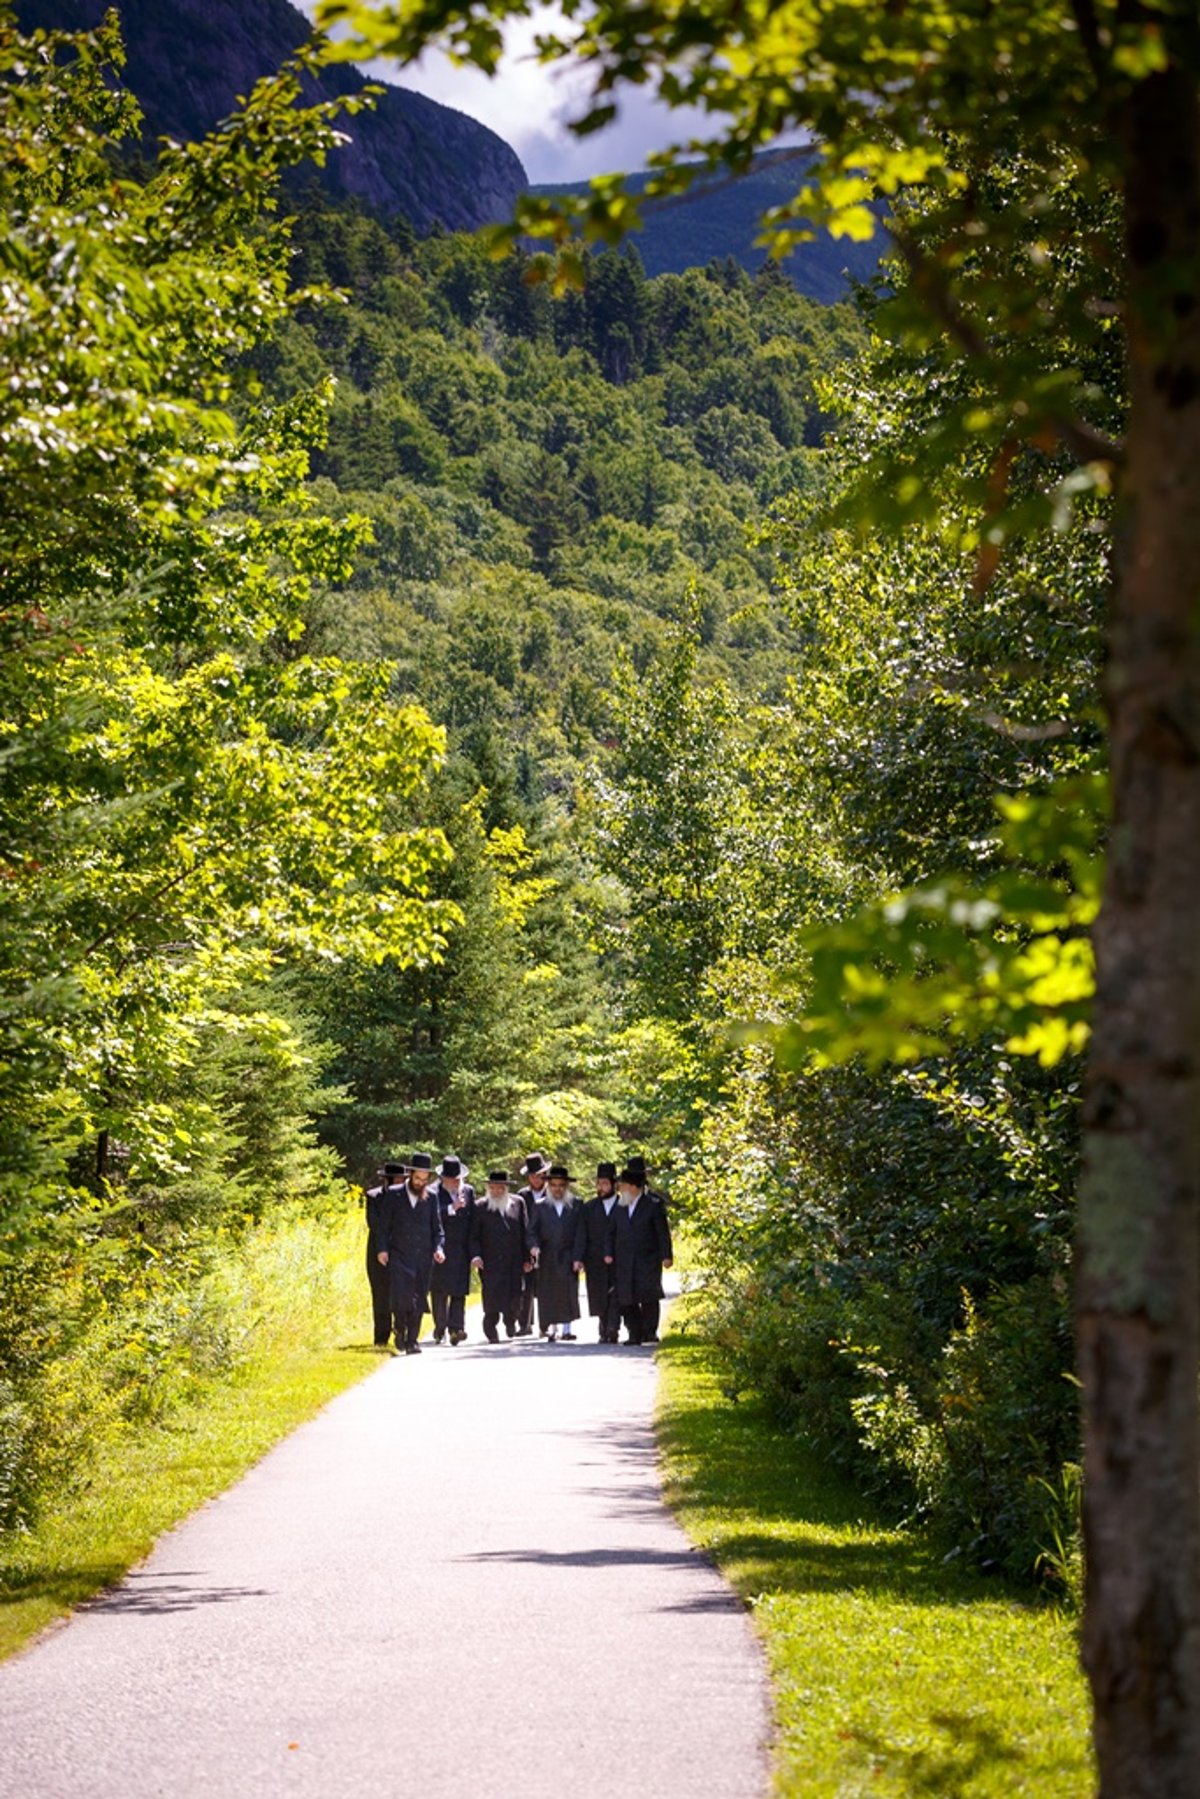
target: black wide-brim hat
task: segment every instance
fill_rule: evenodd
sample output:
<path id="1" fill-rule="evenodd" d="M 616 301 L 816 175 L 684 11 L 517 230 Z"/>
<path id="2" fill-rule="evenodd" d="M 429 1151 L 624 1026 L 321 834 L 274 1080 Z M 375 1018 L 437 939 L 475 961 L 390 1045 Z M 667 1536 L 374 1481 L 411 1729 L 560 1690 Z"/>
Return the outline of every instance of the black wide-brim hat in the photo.
<path id="1" fill-rule="evenodd" d="M 383 1165 L 383 1173 L 388 1177 L 392 1177 L 401 1175 L 407 1172 L 407 1164 L 400 1162 L 389 1161 Z"/>
<path id="2" fill-rule="evenodd" d="M 425 1152 L 415 1152 L 410 1157 L 406 1167 L 408 1171 L 419 1171 L 432 1172 L 433 1168 L 432 1156 Z"/>
<path id="3" fill-rule="evenodd" d="M 623 1169 L 618 1177 L 618 1184 L 627 1184 L 642 1188 L 645 1183 L 645 1172 L 644 1165 L 630 1163 Z"/>
<path id="4" fill-rule="evenodd" d="M 460 1177 L 465 1173 L 460 1159 L 455 1156 L 445 1156 L 437 1169 L 438 1176 Z"/>
<path id="5" fill-rule="evenodd" d="M 525 1175 L 540 1173 L 547 1169 L 547 1159 L 539 1152 L 532 1152 L 526 1158 L 521 1167 L 520 1172 Z"/>
<path id="6" fill-rule="evenodd" d="M 596 1175 L 597 1180 L 607 1179 L 611 1182 L 615 1182 L 617 1173 L 616 1164 L 612 1162 L 602 1162 L 597 1166 Z"/>
<path id="7" fill-rule="evenodd" d="M 547 1180 L 560 1180 L 569 1181 L 573 1178 L 565 1165 L 557 1164 L 552 1166 L 548 1169 L 547 1176 Z"/>
<path id="8" fill-rule="evenodd" d="M 494 1170 L 489 1172 L 487 1179 L 488 1184 L 497 1183 L 508 1185 L 509 1178 L 507 1172 L 503 1170 Z"/>

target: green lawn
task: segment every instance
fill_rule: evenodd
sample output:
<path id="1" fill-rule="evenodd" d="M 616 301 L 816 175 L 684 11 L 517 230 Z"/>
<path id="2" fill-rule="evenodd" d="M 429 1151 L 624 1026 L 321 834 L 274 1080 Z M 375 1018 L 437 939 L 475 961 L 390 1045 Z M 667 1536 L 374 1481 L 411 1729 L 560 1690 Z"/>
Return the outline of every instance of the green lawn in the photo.
<path id="1" fill-rule="evenodd" d="M 659 1427 L 668 1497 L 688 1532 L 716 1561 L 752 1609 L 772 1674 L 776 1725 L 776 1793 L 790 1799 L 913 1799 L 922 1794 L 954 1799 L 1084 1799 L 1094 1791 L 1085 1687 L 1076 1656 L 1074 1620 L 1059 1611 L 943 1560 L 918 1535 L 881 1524 L 861 1497 L 769 1420 L 757 1404 L 725 1398 L 705 1344 L 675 1330 L 660 1351 Z"/>

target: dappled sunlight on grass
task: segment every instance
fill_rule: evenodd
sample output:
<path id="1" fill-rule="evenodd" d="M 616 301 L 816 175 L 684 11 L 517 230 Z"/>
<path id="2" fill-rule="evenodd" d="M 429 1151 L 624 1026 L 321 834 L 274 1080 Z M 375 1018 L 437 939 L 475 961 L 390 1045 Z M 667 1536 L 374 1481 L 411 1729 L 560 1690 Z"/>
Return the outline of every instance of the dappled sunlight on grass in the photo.
<path id="1" fill-rule="evenodd" d="M 1031 1595 L 943 1559 L 920 1534 L 881 1523 L 865 1499 L 748 1399 L 735 1402 L 723 1392 L 705 1344 L 673 1334 L 662 1347 L 659 1429 L 668 1497 L 692 1536 L 711 1553 L 753 1610 L 770 1666 L 775 1690 L 777 1791 L 788 1799 L 857 1799 L 857 1795 L 943 1795 L 947 1799 L 1083 1799 L 1093 1791 L 1086 1693 L 1076 1660 L 1074 1621 Z"/>

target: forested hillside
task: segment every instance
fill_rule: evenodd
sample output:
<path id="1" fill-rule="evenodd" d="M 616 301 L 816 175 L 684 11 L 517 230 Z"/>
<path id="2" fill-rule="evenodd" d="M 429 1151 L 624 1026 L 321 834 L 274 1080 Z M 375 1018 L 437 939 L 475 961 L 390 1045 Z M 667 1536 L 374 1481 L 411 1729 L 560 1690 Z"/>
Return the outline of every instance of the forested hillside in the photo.
<path id="1" fill-rule="evenodd" d="M 284 233 L 270 213 L 280 169 L 326 141 L 327 119 L 289 112 L 297 92 L 260 91 L 223 139 L 167 155 L 148 177 L 113 182 L 109 150 L 136 122 L 112 80 L 105 39 L 64 68 L 12 69 L 7 241 L 31 319 L 4 346 L 9 398 L 6 626 L 16 655 L 6 695 L 5 1069 L 0 1526 L 18 1527 L 80 1466 L 79 1393 L 114 1431 L 169 1407 L 181 1390 L 238 1361 L 240 1338 L 221 1269 L 248 1232 L 331 1210 L 389 1154 L 424 1145 L 487 1165 L 538 1146 L 575 1166 L 641 1147 L 699 1234 L 731 1378 L 767 1392 L 800 1431 L 981 1560 L 1029 1574 L 1056 1537 L 1071 1541 L 1075 1439 L 1066 1291 L 1076 1140 L 1073 1063 L 1047 1068 L 1005 1050 L 1003 1031 L 949 1052 L 930 1042 L 906 1070 L 787 1068 L 743 1024 L 788 1016 L 809 990 L 808 934 L 905 883 L 1038 860 L 1029 835 L 1004 849 L 992 799 L 1095 772 L 1096 635 L 1105 546 L 1085 505 L 980 577 L 980 544 L 912 508 L 906 535 L 873 534 L 830 506 L 881 451 L 893 455 L 895 504 L 913 502 L 905 456 L 945 375 L 934 355 L 886 350 L 873 304 L 820 306 L 772 267 L 752 278 L 731 260 L 647 280 L 636 251 L 591 255 L 582 289 L 557 296 L 528 257 L 493 262 L 471 238 L 409 230 L 313 192 Z M 35 121 L 65 106 L 76 119 L 77 156 L 52 168 Z M 48 428 L 53 382 L 71 398 L 71 436 Z M 980 477 L 955 447 L 931 484 Z M 1101 359 L 1094 380 L 1119 409 L 1119 375 Z M 62 242 L 90 232 L 78 282 Z"/>
<path id="2" fill-rule="evenodd" d="M 770 271 L 754 282 L 732 263 L 647 282 L 635 252 L 594 258 L 585 292 L 555 301 L 519 257 L 497 265 L 465 237 L 397 242 L 366 215 L 316 205 L 296 222 L 297 279 L 336 282 L 349 304 L 302 312 L 254 365 L 281 400 L 332 374 L 336 382 L 326 444 L 313 456 L 314 492 L 327 510 L 368 516 L 373 537 L 346 589 L 320 595 L 310 620 L 310 640 L 319 650 L 387 661 L 396 694 L 417 699 L 448 732 L 449 759 L 429 799 L 457 854 L 450 886 L 469 919 L 438 966 L 395 981 L 385 970 L 330 974 L 321 1028 L 347 1041 L 334 1069 L 357 1097 L 328 1127 L 357 1174 L 369 1172 L 390 1144 L 429 1136 L 491 1157 L 546 1136 L 581 1163 L 645 1135 L 643 1083 L 633 1067 L 646 1025 L 623 977 L 637 871 L 656 846 L 627 846 L 612 783 L 622 747 L 680 640 L 693 640 L 704 673 L 746 701 L 782 701 L 795 659 L 797 635 L 769 600 L 773 553 L 755 540 L 778 494 L 817 482 L 824 426 L 818 386 L 863 337 L 850 308 L 821 309 Z"/>

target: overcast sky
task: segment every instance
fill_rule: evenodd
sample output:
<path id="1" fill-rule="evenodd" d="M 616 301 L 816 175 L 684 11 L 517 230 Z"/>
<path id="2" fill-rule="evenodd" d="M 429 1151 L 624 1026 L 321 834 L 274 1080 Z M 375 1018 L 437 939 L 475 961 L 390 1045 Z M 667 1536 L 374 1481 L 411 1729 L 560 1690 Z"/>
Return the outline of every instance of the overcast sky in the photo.
<path id="1" fill-rule="evenodd" d="M 566 120 L 587 111 L 588 83 L 583 70 L 540 67 L 531 54 L 535 30 L 545 30 L 552 15 L 548 8 L 539 23 L 519 19 L 509 28 L 507 51 L 496 77 L 489 79 L 477 71 L 456 68 L 443 56 L 430 53 L 418 64 L 402 70 L 387 62 L 363 65 L 371 77 L 416 90 L 470 115 L 492 128 L 517 151 L 532 182 L 565 181 L 607 172 L 642 168 L 648 152 L 703 131 L 699 117 L 670 113 L 642 88 L 626 89 L 619 118 L 613 125 L 580 141 L 566 129 Z M 311 14 L 316 0 L 301 0 L 305 11 Z"/>

